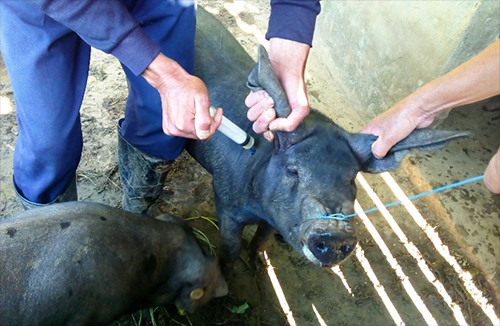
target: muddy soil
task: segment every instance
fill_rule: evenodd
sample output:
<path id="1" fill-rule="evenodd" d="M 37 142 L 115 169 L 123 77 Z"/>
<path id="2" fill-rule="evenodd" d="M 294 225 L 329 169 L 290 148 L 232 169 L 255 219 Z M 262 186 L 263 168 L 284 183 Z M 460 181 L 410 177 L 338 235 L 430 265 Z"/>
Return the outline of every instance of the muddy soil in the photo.
<path id="1" fill-rule="evenodd" d="M 253 269 L 245 248 L 229 283 L 231 293 L 226 297 L 214 300 L 193 314 L 184 315 L 171 305 L 124 316 L 114 325 L 287 325 L 292 319 L 298 325 L 392 325 L 400 319 L 408 325 L 424 325 L 429 320 L 424 317 L 427 310 L 439 325 L 458 325 L 451 309 L 422 272 L 401 241 L 388 226 L 380 213 L 376 212 L 369 217 L 395 259 L 389 262 L 363 221 L 357 218 L 356 223 L 362 253 L 347 260 L 340 268 L 346 279 L 345 284 L 338 276 L 315 267 L 292 249 L 277 236 L 271 239 L 268 245 L 268 254 L 291 311 L 284 312 L 265 268 Z M 100 202 L 121 208 L 121 188 L 117 164 L 117 145 L 116 122 L 122 117 L 127 94 L 125 77 L 118 60 L 99 51 L 93 51 L 86 93 L 81 112 L 84 146 L 82 159 L 77 172 L 79 200 Z M 216 218 L 210 175 L 185 153 L 175 163 L 169 174 L 163 193 L 154 208 L 154 212 L 169 212 L 187 219 L 196 228 L 204 232 L 217 251 L 218 237 L 216 228 L 203 217 Z M 389 210 L 408 238 L 420 251 L 435 278 L 441 282 L 469 325 L 492 325 L 492 321 L 474 301 L 453 269 L 440 255 L 424 233 L 420 230 L 401 206 L 396 206 Z M 220 20 L 255 59 L 257 46 L 265 33 L 270 10 L 268 1 L 236 2 L 207 0 L 198 2 Z M 0 219 L 23 210 L 11 186 L 13 153 L 17 132 L 14 98 L 5 67 L 0 66 L 0 95 L 3 99 L 0 117 Z M 354 114 L 339 91 L 325 91 L 328 83 L 318 74 L 307 79 L 311 105 L 338 107 L 327 114 L 349 131 L 357 131 L 365 122 Z M 477 286 L 489 302 L 496 302 L 488 283 L 478 269 L 469 262 L 446 230 L 439 228 L 439 220 L 431 209 L 423 205 L 418 209 L 430 225 L 441 232 L 442 239 L 459 259 L 460 266 L 471 273 Z M 401 282 L 407 278 L 427 308 L 418 308 L 409 295 L 410 291 Z M 358 183 L 359 193 L 358 199 L 364 210 L 374 206 Z M 383 289 L 397 312 L 391 314 L 378 293 Z M 373 188 L 385 188 L 380 178 L 375 176 L 365 176 Z M 402 173 L 395 177 L 400 184 L 404 184 L 404 190 L 416 193 Z M 367 276 L 363 255 L 367 258 L 377 280 Z M 381 199 L 389 203 L 398 200 L 386 189 Z M 255 227 L 245 228 L 244 242 L 248 244 Z M 399 277 L 391 266 L 398 263 L 405 276 Z M 321 63 L 315 63 L 309 70 L 321 71 Z M 500 316 L 499 304 L 495 304 L 496 315 Z M 7 101 L 13 108 L 8 112 Z"/>

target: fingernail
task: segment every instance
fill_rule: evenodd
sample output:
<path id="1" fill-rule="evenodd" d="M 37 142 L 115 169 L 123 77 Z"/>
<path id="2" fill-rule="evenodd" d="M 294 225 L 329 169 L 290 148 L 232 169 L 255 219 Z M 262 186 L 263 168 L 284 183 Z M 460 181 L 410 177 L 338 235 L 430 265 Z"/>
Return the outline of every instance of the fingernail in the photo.
<path id="1" fill-rule="evenodd" d="M 265 113 L 268 118 L 274 118 L 275 114 L 274 109 L 272 108 L 268 108 Z"/>
<path id="2" fill-rule="evenodd" d="M 270 124 L 270 128 L 269 128 L 271 132 L 281 131 L 279 130 L 281 130 L 279 126 L 275 125 L 276 126 L 271 126 Z"/>
<path id="3" fill-rule="evenodd" d="M 274 107 L 274 103 L 275 104 L 273 99 L 270 97 L 268 97 L 267 103 L 270 107 Z"/>
<path id="4" fill-rule="evenodd" d="M 271 131 L 266 131 L 264 134 L 264 138 L 269 141 L 272 141 L 273 139 L 273 135 Z"/>
<path id="5" fill-rule="evenodd" d="M 199 139 L 205 139 L 209 137 L 210 135 L 210 131 L 208 130 L 201 130 L 197 132 L 197 135 Z"/>

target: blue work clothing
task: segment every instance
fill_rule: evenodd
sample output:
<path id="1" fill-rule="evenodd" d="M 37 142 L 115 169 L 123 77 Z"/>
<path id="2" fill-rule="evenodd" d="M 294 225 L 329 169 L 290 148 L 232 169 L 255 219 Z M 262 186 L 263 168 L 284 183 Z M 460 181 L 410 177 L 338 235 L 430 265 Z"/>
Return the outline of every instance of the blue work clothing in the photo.
<path id="1" fill-rule="evenodd" d="M 193 71 L 196 9 L 195 1 L 149 0 L 108 0 L 104 1 L 88 0 L 1 0 L 0 7 L 1 51 L 8 70 L 14 92 L 19 130 L 14 156 L 14 183 L 19 194 L 32 203 L 50 203 L 64 191 L 74 176 L 81 156 L 82 140 L 79 110 L 83 99 L 88 72 L 91 46 L 112 54 L 120 60 L 127 77 L 129 92 L 125 110 L 125 118 L 121 126 L 121 135 L 131 144 L 147 154 L 160 159 L 172 160 L 180 155 L 186 143 L 186 139 L 164 135 L 162 128 L 161 101 L 159 93 L 144 80 L 140 75 L 160 52 L 179 63 L 189 74 Z M 311 45 L 316 17 L 320 9 L 318 0 L 271 0 L 272 11 L 267 38 L 278 37 L 293 40 Z"/>
<path id="2" fill-rule="evenodd" d="M 316 18 L 321 9 L 319 0 L 271 0 L 271 13 L 269 21 L 268 30 L 266 34 L 266 40 L 274 37 L 286 39 L 307 44 L 311 46 L 316 22 Z"/>
<path id="3" fill-rule="evenodd" d="M 28 200 L 37 203 L 49 203 L 62 193 L 74 176 L 81 156 L 82 146 L 82 136 L 79 111 L 85 90 L 90 58 L 90 45 L 111 53 L 121 59 L 128 80 L 129 94 L 125 110 L 125 119 L 121 126 L 123 138 L 146 154 L 163 159 L 174 159 L 182 153 L 186 139 L 168 136 L 162 132 L 161 100 L 158 92 L 139 75 L 160 52 L 179 63 L 187 71 L 192 74 L 194 58 L 194 40 L 196 20 L 196 7 L 194 2 L 152 1 L 120 1 L 116 0 L 100 1 L 81 0 L 77 1 L 54 0 L 32 3 L 16 0 L 1 0 L 0 5 L 1 49 L 14 92 L 19 133 L 14 154 L 14 183 L 19 193 Z M 62 13 L 69 8 L 79 8 L 72 12 Z M 50 15 L 66 24 L 53 19 Z"/>

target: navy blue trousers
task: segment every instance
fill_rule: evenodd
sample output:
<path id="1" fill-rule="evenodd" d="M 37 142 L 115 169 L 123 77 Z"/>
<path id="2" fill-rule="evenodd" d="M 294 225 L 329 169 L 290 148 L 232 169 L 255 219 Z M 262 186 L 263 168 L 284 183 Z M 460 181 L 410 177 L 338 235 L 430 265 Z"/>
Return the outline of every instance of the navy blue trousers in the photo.
<path id="1" fill-rule="evenodd" d="M 47 16 L 27 2 L 17 0 L 7 1 L 1 0 L 0 4 L 1 38 L 1 51 L 7 67 L 15 98 L 19 131 L 14 154 L 14 183 L 19 193 L 28 200 L 37 203 L 49 203 L 64 191 L 74 176 L 81 157 L 82 145 L 82 136 L 79 110 L 83 99 L 89 69 L 90 47 L 76 33 Z M 182 153 L 186 139 L 168 136 L 162 130 L 161 100 L 158 91 L 150 86 L 143 77 L 135 75 L 123 65 L 128 81 L 129 92 L 125 110 L 125 118 L 121 125 L 121 133 L 128 142 L 149 155 L 162 159 L 174 159 Z M 194 40 L 196 20 L 196 7 L 194 3 L 186 4 L 186 2 L 129 0 L 130 12 L 153 41 L 161 46 L 163 54 L 179 63 L 183 68 L 192 74 L 194 58 Z"/>

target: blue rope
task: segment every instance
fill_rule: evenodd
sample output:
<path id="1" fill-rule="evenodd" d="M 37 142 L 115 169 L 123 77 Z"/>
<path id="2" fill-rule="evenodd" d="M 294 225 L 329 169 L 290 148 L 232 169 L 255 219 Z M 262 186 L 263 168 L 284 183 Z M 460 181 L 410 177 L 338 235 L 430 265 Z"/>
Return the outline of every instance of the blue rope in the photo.
<path id="1" fill-rule="evenodd" d="M 417 198 L 441 191 L 458 186 L 475 181 L 483 179 L 484 175 L 472 178 L 452 184 L 441 187 L 430 191 L 413 196 L 408 198 L 410 201 Z M 320 215 L 315 217 L 311 217 L 305 220 L 318 219 L 331 219 L 344 220 L 350 217 L 356 216 L 361 213 L 356 213 L 348 215 L 345 215 L 341 213 L 336 213 L 329 215 Z M 402 203 L 402 201 L 397 201 L 383 206 L 388 207 L 396 205 Z M 371 209 L 364 211 L 365 214 L 373 211 L 380 210 L 376 207 Z"/>

